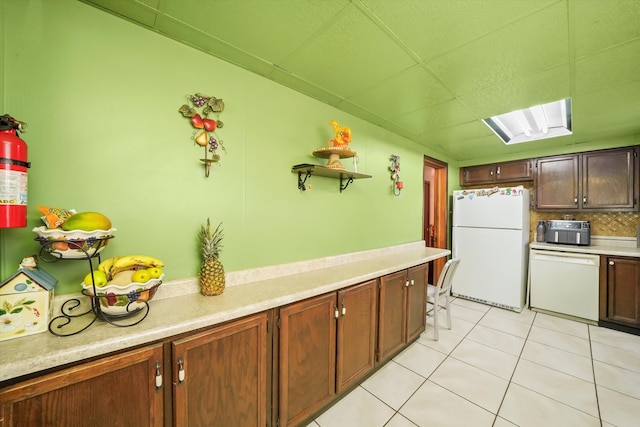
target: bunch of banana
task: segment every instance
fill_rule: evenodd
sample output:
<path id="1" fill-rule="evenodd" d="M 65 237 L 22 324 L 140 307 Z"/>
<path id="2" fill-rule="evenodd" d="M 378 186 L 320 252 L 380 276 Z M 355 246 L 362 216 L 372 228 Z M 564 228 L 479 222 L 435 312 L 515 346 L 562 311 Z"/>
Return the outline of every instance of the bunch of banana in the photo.
<path id="1" fill-rule="evenodd" d="M 107 259 L 101 262 L 98 267 L 98 270 L 103 272 L 107 275 L 107 280 L 111 280 L 114 276 L 120 272 L 128 270 L 133 270 L 153 268 L 156 267 L 161 268 L 165 265 L 162 261 L 154 257 L 145 255 L 129 255 L 127 256 L 115 257 Z"/>

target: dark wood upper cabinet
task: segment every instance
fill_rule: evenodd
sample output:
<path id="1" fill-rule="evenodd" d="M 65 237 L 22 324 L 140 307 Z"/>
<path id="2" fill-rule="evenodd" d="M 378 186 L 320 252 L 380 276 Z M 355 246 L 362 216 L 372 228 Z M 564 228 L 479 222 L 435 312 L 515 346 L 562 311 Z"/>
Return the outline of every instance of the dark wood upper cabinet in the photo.
<path id="1" fill-rule="evenodd" d="M 638 187 L 637 181 L 638 177 L 637 161 L 638 147 L 625 148 L 627 149 L 613 150 L 582 154 L 582 209 L 613 209 L 632 210 L 637 209 Z"/>
<path id="2" fill-rule="evenodd" d="M 526 181 L 533 180 L 531 161 L 530 159 L 519 160 L 499 163 L 465 167 L 460 169 L 460 185 L 465 186 L 487 184 L 487 185 L 500 183 Z"/>
<path id="3" fill-rule="evenodd" d="M 576 154 L 567 156 L 558 156 L 543 158 L 536 160 L 536 177 L 535 181 L 536 195 L 536 207 L 539 209 L 557 209 L 568 210 L 577 209 L 579 194 L 579 158 Z"/>
<path id="4" fill-rule="evenodd" d="M 535 205 L 538 210 L 593 211 L 638 211 L 638 146 L 617 149 L 603 150 L 568 155 L 540 158 L 535 161 Z"/>

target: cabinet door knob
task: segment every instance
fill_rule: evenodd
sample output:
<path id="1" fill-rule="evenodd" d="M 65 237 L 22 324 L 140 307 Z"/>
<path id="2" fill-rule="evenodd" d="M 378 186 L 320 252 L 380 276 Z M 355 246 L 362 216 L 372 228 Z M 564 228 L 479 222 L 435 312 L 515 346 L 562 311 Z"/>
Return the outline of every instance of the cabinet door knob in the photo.
<path id="1" fill-rule="evenodd" d="M 500 167 L 498 166 L 496 171 L 497 175 L 500 175 L 501 173 Z"/>
<path id="2" fill-rule="evenodd" d="M 344 301 L 344 299 L 341 304 L 342 308 L 341 307 L 341 312 L 342 316 L 346 315 L 346 307 Z"/>
<path id="3" fill-rule="evenodd" d="M 409 280 L 406 280 L 405 285 L 405 287 L 409 287 Z"/>
<path id="4" fill-rule="evenodd" d="M 613 266 L 614 265 L 615 265 L 614 261 L 609 261 L 609 265 Z"/>
<path id="5" fill-rule="evenodd" d="M 586 205 L 587 203 L 587 198 L 586 193 L 583 197 L 583 204 Z"/>
<path id="6" fill-rule="evenodd" d="M 156 389 L 157 391 L 161 389 L 162 385 L 162 379 L 161 366 L 160 361 L 156 361 L 155 368 L 155 381 Z"/>
<path id="7" fill-rule="evenodd" d="M 578 204 L 578 200 L 577 196 L 575 197 L 574 198 L 574 204 L 578 205 L 576 204 Z"/>
<path id="8" fill-rule="evenodd" d="M 338 308 L 334 303 L 334 318 L 337 319 L 339 318 L 339 312 Z"/>
<path id="9" fill-rule="evenodd" d="M 182 384 L 184 382 L 185 378 L 185 374 L 183 358 L 181 356 L 178 360 L 178 378 L 179 384 Z"/>
<path id="10" fill-rule="evenodd" d="M 411 286 L 414 286 L 415 285 L 415 281 L 412 277 L 411 282 Z"/>

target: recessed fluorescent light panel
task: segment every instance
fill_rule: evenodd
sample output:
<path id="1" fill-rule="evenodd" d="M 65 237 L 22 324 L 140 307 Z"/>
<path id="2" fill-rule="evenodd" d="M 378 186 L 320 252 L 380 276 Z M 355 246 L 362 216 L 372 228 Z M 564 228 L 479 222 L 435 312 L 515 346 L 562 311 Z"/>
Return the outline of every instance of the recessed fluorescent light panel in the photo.
<path id="1" fill-rule="evenodd" d="M 551 138 L 572 134 L 571 105 L 571 98 L 566 99 L 515 111 L 482 120 L 504 143 L 509 145 L 519 143 Z"/>

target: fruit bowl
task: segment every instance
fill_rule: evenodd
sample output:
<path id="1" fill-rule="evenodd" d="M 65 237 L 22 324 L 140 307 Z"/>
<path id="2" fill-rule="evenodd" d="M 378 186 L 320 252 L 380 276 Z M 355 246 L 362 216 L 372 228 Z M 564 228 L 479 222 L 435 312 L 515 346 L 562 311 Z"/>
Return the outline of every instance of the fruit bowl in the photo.
<path id="1" fill-rule="evenodd" d="M 42 226 L 31 229 L 37 234 L 36 240 L 42 245 L 42 249 L 56 258 L 73 259 L 81 259 L 95 256 L 106 247 L 116 229 L 87 231 L 81 230 L 71 230 L 67 231 L 60 229 Z"/>
<path id="2" fill-rule="evenodd" d="M 145 283 L 133 282 L 126 285 L 108 284 L 101 287 L 95 287 L 94 293 L 94 286 L 82 283 L 83 288 L 82 293 L 95 299 L 99 305 L 101 313 L 111 316 L 121 317 L 126 316 L 143 309 L 156 293 L 158 287 L 162 282 L 163 275 L 158 278 L 151 279 Z"/>

